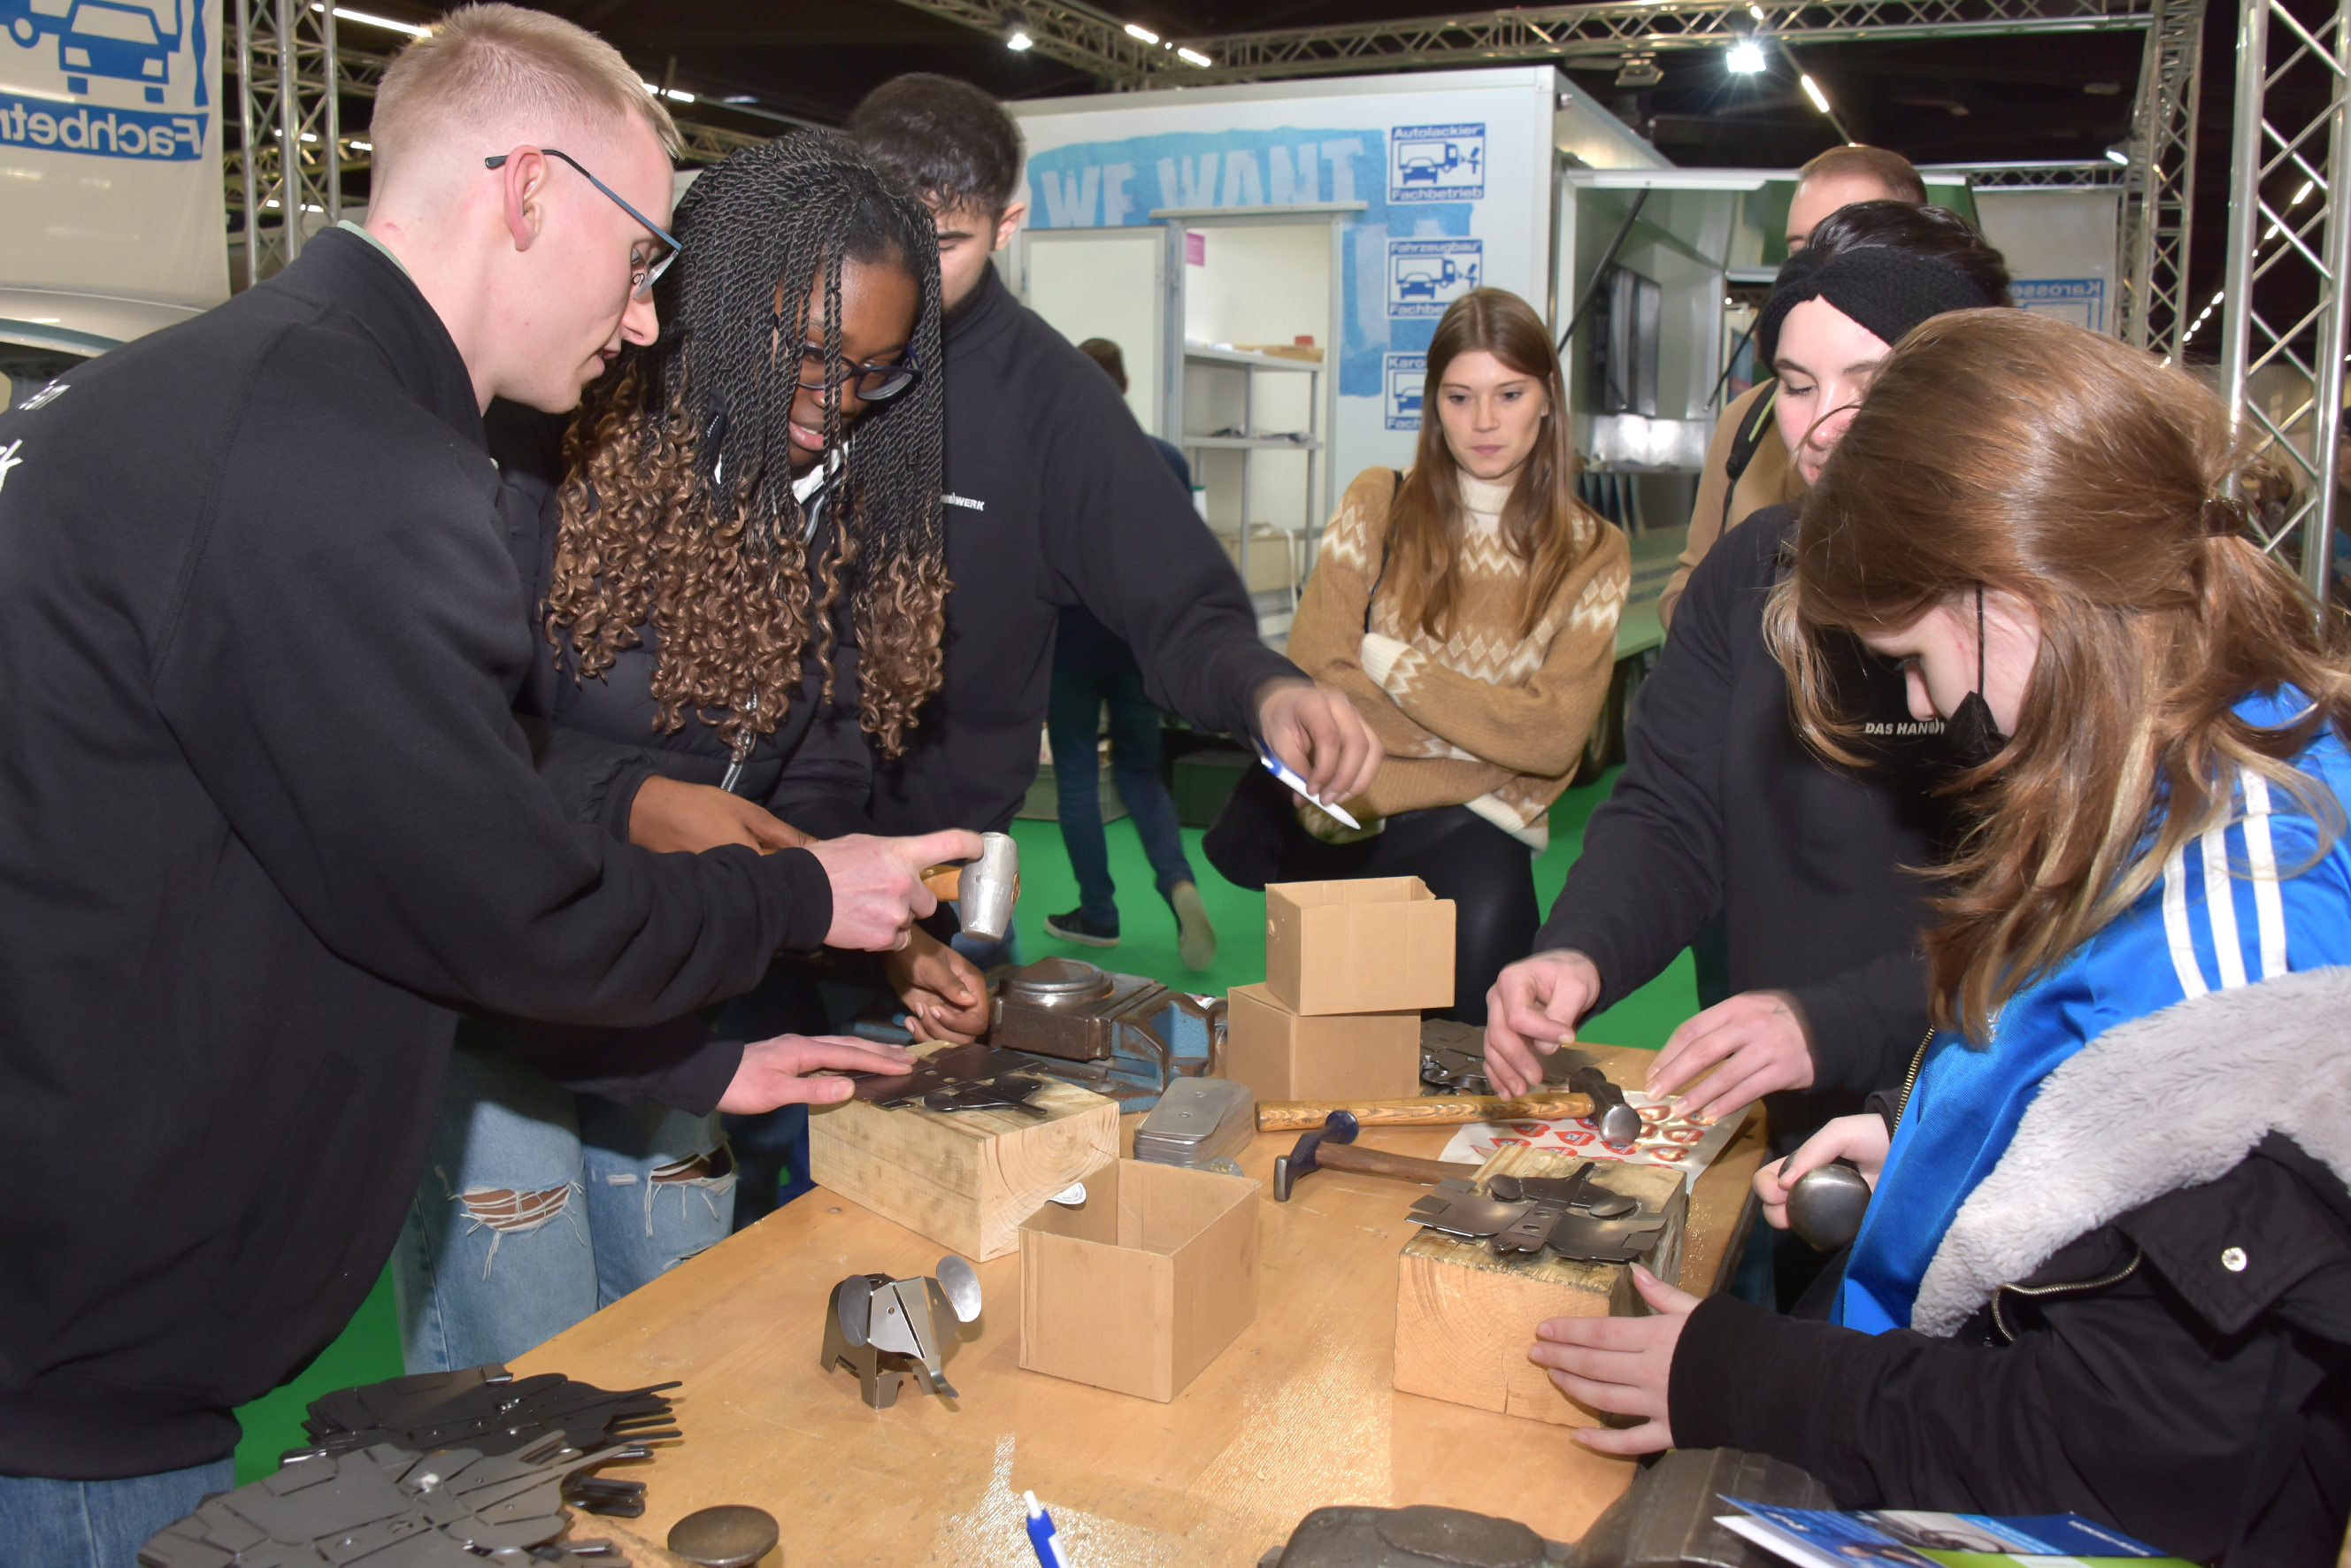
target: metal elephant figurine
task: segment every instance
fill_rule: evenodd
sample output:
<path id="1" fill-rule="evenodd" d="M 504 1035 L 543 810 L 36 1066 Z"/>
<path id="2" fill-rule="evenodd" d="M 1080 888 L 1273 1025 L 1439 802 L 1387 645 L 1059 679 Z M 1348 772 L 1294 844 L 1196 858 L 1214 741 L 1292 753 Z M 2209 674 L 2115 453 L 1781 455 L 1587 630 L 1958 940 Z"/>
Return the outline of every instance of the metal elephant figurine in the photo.
<path id="1" fill-rule="evenodd" d="M 861 1397 L 872 1407 L 881 1409 L 893 1406 L 903 1380 L 912 1375 L 925 1392 L 949 1398 L 960 1396 L 944 1374 L 943 1364 L 956 1324 L 976 1322 L 981 1311 L 981 1290 L 973 1268 L 952 1253 L 939 1260 L 936 1278 L 921 1276 L 895 1281 L 881 1274 L 853 1274 L 834 1286 L 829 1304 L 820 1364 L 827 1373 L 843 1367 L 859 1375 Z"/>

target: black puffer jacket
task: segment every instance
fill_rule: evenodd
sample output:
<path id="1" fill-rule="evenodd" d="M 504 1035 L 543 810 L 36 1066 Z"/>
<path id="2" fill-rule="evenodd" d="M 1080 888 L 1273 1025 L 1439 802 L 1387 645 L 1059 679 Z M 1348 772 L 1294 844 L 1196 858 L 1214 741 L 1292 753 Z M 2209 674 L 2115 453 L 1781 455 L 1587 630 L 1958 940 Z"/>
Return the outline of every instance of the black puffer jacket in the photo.
<path id="1" fill-rule="evenodd" d="M 1775 1316 L 1726 1297 L 1708 1300 L 1687 1321 L 1671 1369 L 1670 1419 L 1677 1443 L 1765 1450 L 1820 1477 L 1843 1505 L 2019 1514 L 2076 1511 L 2179 1556 L 2236 1564 L 2333 1564 L 2351 1507 L 2351 1055 L 2342 1045 L 2351 970 L 2319 970 L 2188 1000 L 2100 1036 L 2068 1063 L 2065 1090 L 2044 1086 L 2003 1158 L 1951 1224 L 1907 1330 L 1876 1334 Z M 2175 1092 L 2182 1062 L 2208 1067 L 2189 1093 Z M 2085 1142 L 2118 1152 L 2104 1165 L 2080 1157 Z"/>

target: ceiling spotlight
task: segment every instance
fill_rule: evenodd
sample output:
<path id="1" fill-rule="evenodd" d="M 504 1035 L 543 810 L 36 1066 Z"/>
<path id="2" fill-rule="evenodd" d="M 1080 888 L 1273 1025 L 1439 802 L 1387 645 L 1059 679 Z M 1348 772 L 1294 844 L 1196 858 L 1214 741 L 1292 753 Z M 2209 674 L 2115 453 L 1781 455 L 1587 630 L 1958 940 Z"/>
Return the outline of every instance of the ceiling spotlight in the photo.
<path id="1" fill-rule="evenodd" d="M 1653 87 L 1662 82 L 1662 72 L 1653 53 L 1628 53 L 1622 57 L 1618 72 L 1614 79 L 1614 86 L 1621 89 L 1635 89 Z"/>
<path id="2" fill-rule="evenodd" d="M 1214 63 L 1210 57 L 1191 48 L 1180 47 L 1175 51 L 1179 58 L 1196 67 L 1204 68 L 1212 67 Z"/>
<path id="3" fill-rule="evenodd" d="M 1759 22 L 1763 22 L 1768 19 L 1765 13 L 1759 5 L 1750 4 L 1748 8 L 1753 18 Z"/>
<path id="4" fill-rule="evenodd" d="M 2128 166 L 2132 159 L 2127 147 L 2122 144 L 2115 144 L 2105 149 L 2104 155 L 2108 161 L 2119 166 Z"/>
<path id="5" fill-rule="evenodd" d="M 1158 35 L 1136 24 L 1128 24 L 1123 26 L 1125 34 L 1147 45 L 1157 45 L 1162 41 Z"/>
<path id="6" fill-rule="evenodd" d="M 1726 68 L 1732 74 L 1754 74 L 1761 72 L 1767 68 L 1762 48 L 1752 40 L 1743 40 L 1731 46 L 1726 56 Z"/>
<path id="7" fill-rule="evenodd" d="M 1833 117 L 1833 111 L 1823 91 L 1811 76 L 1807 73 L 1801 76 L 1801 86 L 1819 112 Z"/>
<path id="8" fill-rule="evenodd" d="M 2290 206 L 2298 205 L 2310 195 L 2314 188 L 2314 181 L 2306 180 L 2290 203 Z"/>
<path id="9" fill-rule="evenodd" d="M 1003 16 L 1005 47 L 1014 52 L 1026 51 L 1033 47 L 1034 41 L 1029 28 L 1029 21 L 1023 11 L 1008 10 Z"/>

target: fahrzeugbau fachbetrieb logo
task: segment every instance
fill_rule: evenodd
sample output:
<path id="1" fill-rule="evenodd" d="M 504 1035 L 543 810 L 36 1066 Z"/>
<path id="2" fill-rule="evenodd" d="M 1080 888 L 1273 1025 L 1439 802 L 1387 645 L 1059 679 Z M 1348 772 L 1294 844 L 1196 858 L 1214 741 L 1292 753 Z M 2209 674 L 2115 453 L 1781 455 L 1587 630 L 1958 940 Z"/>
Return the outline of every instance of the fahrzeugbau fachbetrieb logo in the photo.
<path id="1" fill-rule="evenodd" d="M 205 0 L 0 0 L 0 148 L 39 150 L 99 158 L 188 162 L 202 156 L 212 107 Z"/>

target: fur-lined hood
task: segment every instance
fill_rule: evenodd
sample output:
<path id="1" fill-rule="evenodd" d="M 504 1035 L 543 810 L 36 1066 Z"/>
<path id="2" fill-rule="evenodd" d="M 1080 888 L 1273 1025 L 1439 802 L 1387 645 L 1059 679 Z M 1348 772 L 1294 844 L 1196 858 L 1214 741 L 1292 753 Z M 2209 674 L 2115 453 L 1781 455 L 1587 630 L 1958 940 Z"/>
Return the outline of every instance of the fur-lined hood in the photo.
<path id="1" fill-rule="evenodd" d="M 2068 1243 L 2169 1193 L 2222 1177 L 2273 1132 L 2289 1138 L 2351 1187 L 2351 968 L 2326 968 L 2210 993 L 2122 1025 L 2100 1036 L 2049 1075 L 2020 1123 L 2005 1155 L 1960 1207 L 1921 1280 L 1911 1315 L 1912 1328 L 1939 1337 L 1950 1336 L 2007 1283 L 2026 1278 Z"/>

